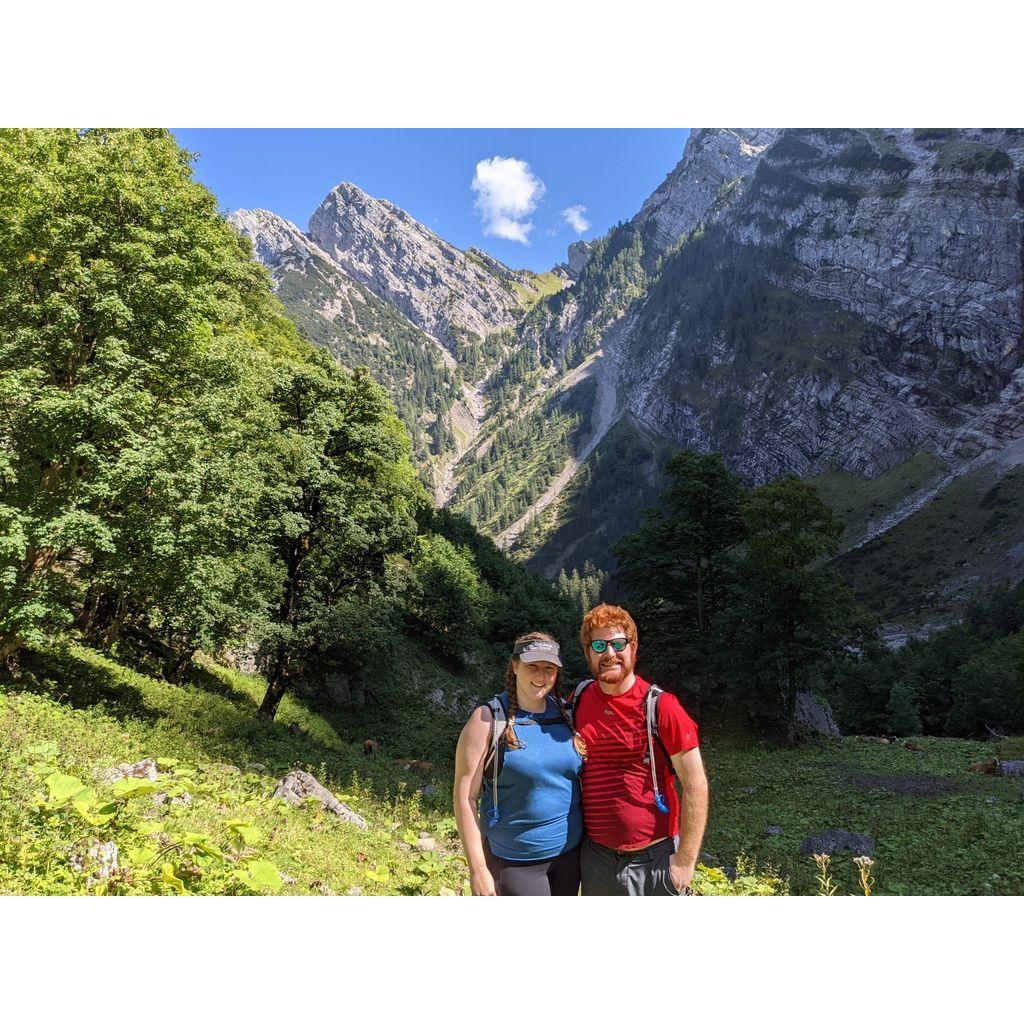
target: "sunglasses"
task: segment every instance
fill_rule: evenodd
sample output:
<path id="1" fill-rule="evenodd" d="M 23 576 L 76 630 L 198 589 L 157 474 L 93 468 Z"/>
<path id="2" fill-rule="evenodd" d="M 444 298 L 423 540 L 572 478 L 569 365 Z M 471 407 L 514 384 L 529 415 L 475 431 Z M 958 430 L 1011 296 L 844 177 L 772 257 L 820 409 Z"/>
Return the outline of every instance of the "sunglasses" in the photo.
<path id="1" fill-rule="evenodd" d="M 589 645 L 590 649 L 598 654 L 605 653 L 610 643 L 615 652 L 621 652 L 629 645 L 629 640 L 623 636 L 609 640 L 597 639 L 591 641 Z"/>

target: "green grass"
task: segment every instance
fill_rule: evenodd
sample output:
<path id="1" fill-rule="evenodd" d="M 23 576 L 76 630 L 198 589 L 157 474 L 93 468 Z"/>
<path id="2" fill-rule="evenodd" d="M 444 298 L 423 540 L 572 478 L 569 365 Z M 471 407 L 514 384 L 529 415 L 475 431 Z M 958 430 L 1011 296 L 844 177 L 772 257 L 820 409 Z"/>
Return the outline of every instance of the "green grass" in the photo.
<path id="1" fill-rule="evenodd" d="M 920 622 L 962 608 L 967 601 L 990 591 L 1001 582 L 1015 582 L 1019 575 L 1019 563 L 1007 554 L 1024 540 L 1024 525 L 1019 511 L 1024 507 L 1024 468 L 1018 467 L 993 484 L 987 468 L 956 479 L 919 511 L 863 547 L 840 556 L 837 567 L 862 601 L 889 621 Z"/>
<path id="2" fill-rule="evenodd" d="M 513 281 L 512 285 L 521 306 L 526 310 L 532 309 L 542 299 L 560 292 L 566 285 L 565 279 L 552 272 L 536 273 L 530 272 L 528 282 L 524 284 L 518 281 Z"/>
<path id="3" fill-rule="evenodd" d="M 81 840 L 115 838 L 124 858 L 130 849 L 144 849 L 148 830 L 167 839 L 148 863 L 131 867 L 129 876 L 111 887 L 117 893 L 173 892 L 173 883 L 159 882 L 163 863 L 170 863 L 192 892 L 205 893 L 250 892 L 231 872 L 246 869 L 229 822 L 241 821 L 256 831 L 255 854 L 292 880 L 280 891 L 299 894 L 346 893 L 355 886 L 364 894 L 431 893 L 462 890 L 465 876 L 450 810 L 450 771 L 412 774 L 393 761 L 396 752 L 409 757 L 409 749 L 384 741 L 380 759 L 363 758 L 360 743 L 342 740 L 332 716 L 316 713 L 287 696 L 273 725 L 255 719 L 263 681 L 210 664 L 198 672 L 198 683 L 181 688 L 130 670 L 92 651 L 77 647 L 41 658 L 38 668 L 0 690 L 0 747 L 7 752 L 0 769 L 0 894 L 84 892 L 85 879 L 68 868 L 68 848 Z M 114 820 L 97 827 L 70 805 L 50 807 L 45 780 L 60 772 L 96 790 L 96 808 L 114 799 L 113 788 L 96 779 L 105 768 L 147 757 L 175 760 L 161 775 L 160 790 L 185 789 L 192 804 L 154 806 L 151 793 L 123 802 Z M 362 831 L 311 805 L 293 809 L 271 797 L 279 779 L 293 766 L 308 770 L 367 820 L 370 831 Z M 211 864 L 189 837 L 201 836 L 229 859 Z M 407 848 L 424 830 L 438 845 L 435 854 Z M 415 791 L 429 783 L 435 790 L 424 797 Z M 304 731 L 296 736 L 288 727 L 294 724 Z"/>
<path id="4" fill-rule="evenodd" d="M 910 752 L 899 745 L 877 746 L 848 738 L 824 742 L 819 746 L 787 749 L 749 742 L 703 742 L 703 752 L 712 788 L 710 821 L 703 848 L 726 866 L 742 855 L 772 867 L 787 879 L 792 895 L 817 894 L 816 864 L 799 850 L 804 837 L 829 827 L 872 835 L 876 841 L 874 873 L 878 895 L 1024 894 L 1024 793 L 1020 780 L 967 773 L 969 764 L 994 756 L 992 744 L 951 739 L 919 738 L 923 753 Z M 834 855 L 829 869 L 841 893 L 858 893 L 852 852 Z M 766 835 L 767 825 L 781 826 L 781 835 Z"/>
<path id="5" fill-rule="evenodd" d="M 841 543 L 845 549 L 863 538 L 871 521 L 883 518 L 901 502 L 933 480 L 942 472 L 943 464 L 936 455 L 922 452 L 914 455 L 900 465 L 872 479 L 867 479 L 847 472 L 835 471 L 810 478 L 822 499 L 847 524 Z"/>
<path id="6" fill-rule="evenodd" d="M 5 684 L 0 697 L 0 894 L 172 894 L 178 891 L 200 894 L 437 894 L 469 891 L 450 805 L 452 748 L 460 722 L 409 701 L 408 714 L 386 723 L 379 758 L 363 758 L 360 742 L 372 703 L 349 716 L 315 711 L 287 695 L 275 724 L 255 719 L 262 680 L 206 663 L 189 686 L 176 686 L 136 672 L 81 646 L 32 658 L 32 670 Z M 1019 781 L 966 774 L 967 764 L 993 755 L 989 744 L 923 739 L 924 754 L 844 740 L 793 750 L 777 749 L 742 738 L 705 738 L 704 752 L 712 787 L 712 815 L 694 887 L 705 895 L 816 893 L 815 865 L 798 851 L 805 834 L 825 826 L 868 832 L 878 840 L 875 870 L 879 893 L 1023 893 L 1024 873 L 1018 854 L 1024 834 Z M 368 821 L 367 832 L 341 822 L 312 803 L 295 808 L 271 797 L 281 776 L 295 766 L 309 771 Z M 70 868 L 69 857 L 92 840 L 117 842 L 123 872 L 103 889 Z M 104 769 L 145 757 L 160 758 L 160 779 L 133 795 L 101 780 Z M 838 855 L 830 868 L 842 891 L 855 891 L 849 855 Z M 424 775 L 410 774 L 392 758 L 417 755 L 438 765 Z M 190 798 L 190 804 L 155 803 L 149 789 Z M 898 795 L 885 786 L 908 787 L 907 780 L 935 796 Z M 92 793 L 61 795 L 70 778 Z M 781 825 L 782 836 L 765 836 L 766 824 Z M 419 851 L 421 833 L 437 848 Z M 720 869 L 738 866 L 732 882 Z"/>

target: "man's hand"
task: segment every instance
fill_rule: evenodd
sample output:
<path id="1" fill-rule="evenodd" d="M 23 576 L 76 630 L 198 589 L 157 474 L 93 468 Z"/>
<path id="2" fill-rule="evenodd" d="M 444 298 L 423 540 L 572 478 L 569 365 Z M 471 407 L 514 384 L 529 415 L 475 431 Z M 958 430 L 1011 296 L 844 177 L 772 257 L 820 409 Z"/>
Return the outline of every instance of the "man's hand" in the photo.
<path id="1" fill-rule="evenodd" d="M 669 859 L 669 868 L 671 880 L 678 893 L 682 894 L 692 880 L 694 874 L 695 864 L 686 860 L 681 853 L 673 853 Z"/>
<path id="2" fill-rule="evenodd" d="M 493 876 L 487 868 L 483 868 L 478 871 L 472 872 L 470 882 L 472 895 L 477 896 L 497 896 Z"/>

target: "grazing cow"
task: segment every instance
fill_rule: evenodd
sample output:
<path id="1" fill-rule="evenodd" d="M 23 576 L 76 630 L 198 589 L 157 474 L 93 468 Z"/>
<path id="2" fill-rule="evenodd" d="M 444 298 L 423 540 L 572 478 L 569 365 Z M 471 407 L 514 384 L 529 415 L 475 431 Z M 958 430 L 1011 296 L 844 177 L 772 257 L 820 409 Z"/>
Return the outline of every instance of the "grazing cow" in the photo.
<path id="1" fill-rule="evenodd" d="M 375 757 L 378 749 L 378 741 L 371 739 L 366 739 L 363 744 L 363 752 L 365 756 Z"/>

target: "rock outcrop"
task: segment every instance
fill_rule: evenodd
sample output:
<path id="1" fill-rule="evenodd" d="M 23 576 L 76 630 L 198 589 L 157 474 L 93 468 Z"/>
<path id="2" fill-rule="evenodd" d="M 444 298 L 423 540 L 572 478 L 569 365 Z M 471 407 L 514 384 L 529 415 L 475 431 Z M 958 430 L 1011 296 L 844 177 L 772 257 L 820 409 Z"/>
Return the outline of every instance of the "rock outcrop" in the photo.
<path id="1" fill-rule="evenodd" d="M 445 241 L 389 201 L 371 197 L 350 182 L 336 186 L 310 218 L 309 237 L 354 279 L 394 306 L 414 324 L 453 351 L 460 331 L 483 337 L 495 331 L 513 326 L 521 316 L 521 303 L 511 283 L 513 273 L 491 257 L 473 250 L 465 252 Z"/>

